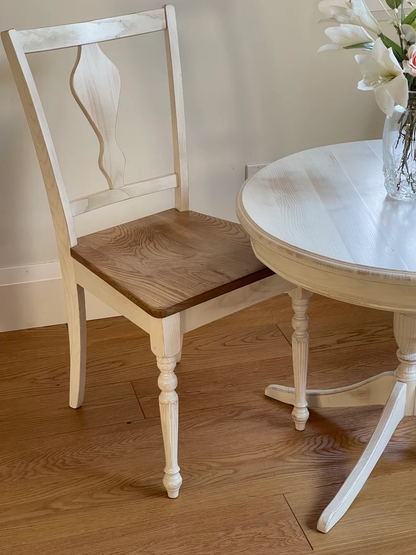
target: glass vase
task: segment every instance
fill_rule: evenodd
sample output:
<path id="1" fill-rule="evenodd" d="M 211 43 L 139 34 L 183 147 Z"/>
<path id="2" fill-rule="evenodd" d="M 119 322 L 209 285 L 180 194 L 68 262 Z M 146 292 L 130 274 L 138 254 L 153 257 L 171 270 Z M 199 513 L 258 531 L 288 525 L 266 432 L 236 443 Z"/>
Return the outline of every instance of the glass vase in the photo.
<path id="1" fill-rule="evenodd" d="M 409 92 L 409 99 L 407 107 L 396 106 L 392 116 L 387 116 L 384 129 L 383 138 L 383 170 L 385 178 L 385 187 L 389 196 L 398 200 L 416 201 L 416 92 Z"/>

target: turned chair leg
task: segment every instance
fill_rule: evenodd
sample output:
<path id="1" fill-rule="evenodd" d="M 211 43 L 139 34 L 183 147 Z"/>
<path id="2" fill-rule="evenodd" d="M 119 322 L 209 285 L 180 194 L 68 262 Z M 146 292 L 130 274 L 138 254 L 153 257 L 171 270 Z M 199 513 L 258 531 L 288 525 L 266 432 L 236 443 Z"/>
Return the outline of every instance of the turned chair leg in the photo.
<path id="1" fill-rule="evenodd" d="M 158 384 L 161 391 L 159 398 L 159 405 L 166 463 L 163 483 L 167 491 L 169 499 L 178 497 L 182 481 L 178 464 L 178 396 L 176 392 L 177 382 L 175 371 L 177 356 L 181 348 L 181 340 L 179 315 L 174 315 L 167 318 L 152 321 L 150 334 L 152 350 L 156 356 L 160 373 Z"/>
<path id="2" fill-rule="evenodd" d="M 83 403 L 85 390 L 86 368 L 86 322 L 85 299 L 85 294 L 84 290 L 81 286 L 74 283 L 69 285 L 64 283 L 67 311 L 69 340 L 70 354 L 70 387 L 69 404 L 71 408 L 78 409 Z"/>
<path id="3" fill-rule="evenodd" d="M 161 391 L 159 399 L 160 414 L 166 461 L 165 472 L 163 483 L 170 498 L 174 498 L 178 497 L 180 487 L 182 483 L 182 478 L 180 474 L 180 468 L 178 465 L 178 396 L 175 390 L 177 385 L 177 378 L 174 372 L 176 364 L 176 357 L 157 357 L 157 364 L 161 373 L 158 380 L 158 384 Z"/>
<path id="4" fill-rule="evenodd" d="M 294 332 L 292 336 L 292 349 L 294 376 L 295 396 L 294 408 L 292 412 L 292 416 L 297 430 L 301 431 L 305 430 L 306 424 L 309 417 L 309 412 L 307 407 L 306 392 L 308 364 L 309 342 L 308 328 L 309 322 L 307 312 L 309 305 L 309 299 L 313 294 L 299 287 L 288 293 L 292 300 L 292 306 L 295 313 L 292 322 Z"/>

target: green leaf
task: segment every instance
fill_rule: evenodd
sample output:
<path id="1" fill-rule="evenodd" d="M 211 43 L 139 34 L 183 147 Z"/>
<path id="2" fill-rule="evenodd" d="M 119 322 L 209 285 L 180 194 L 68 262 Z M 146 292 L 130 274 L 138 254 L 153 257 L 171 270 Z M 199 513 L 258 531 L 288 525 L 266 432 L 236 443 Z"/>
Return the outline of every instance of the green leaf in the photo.
<path id="1" fill-rule="evenodd" d="M 391 9 L 395 9 L 400 7 L 402 5 L 403 1 L 404 0 L 385 0 L 387 4 Z"/>
<path id="2" fill-rule="evenodd" d="M 351 45 L 349 46 L 343 48 L 347 50 L 354 49 L 361 49 L 367 51 L 371 51 L 373 48 L 373 43 L 371 42 L 362 42 L 364 43 L 360 43 L 353 45 Z"/>
<path id="3" fill-rule="evenodd" d="M 416 9 L 415 9 L 407 15 L 404 19 L 402 23 L 412 25 L 416 20 Z"/>
<path id="4" fill-rule="evenodd" d="M 384 34 L 380 34 L 379 37 L 387 48 L 392 48 L 397 60 L 398 60 L 400 64 L 406 57 L 405 53 L 404 53 L 402 48 L 396 43 Z"/>

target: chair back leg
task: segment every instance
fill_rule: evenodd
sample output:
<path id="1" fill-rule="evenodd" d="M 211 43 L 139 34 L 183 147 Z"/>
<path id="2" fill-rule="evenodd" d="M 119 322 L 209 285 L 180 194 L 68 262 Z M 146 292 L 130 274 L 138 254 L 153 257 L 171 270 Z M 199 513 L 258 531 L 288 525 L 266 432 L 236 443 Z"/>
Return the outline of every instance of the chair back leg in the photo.
<path id="1" fill-rule="evenodd" d="M 157 365 L 160 371 L 158 382 L 161 392 L 159 396 L 159 405 L 166 463 L 163 483 L 170 498 L 178 497 L 182 481 L 178 464 L 178 396 L 176 392 L 177 382 L 175 371 L 177 357 L 181 350 L 182 344 L 182 337 L 180 331 L 180 316 L 177 314 L 163 319 L 153 319 L 150 328 L 151 347 L 157 359 Z"/>
<path id="2" fill-rule="evenodd" d="M 74 281 L 64 280 L 64 284 L 68 323 L 70 354 L 70 394 L 69 403 L 71 408 L 77 409 L 83 404 L 85 388 L 86 370 L 86 323 L 85 294 L 84 289 Z"/>

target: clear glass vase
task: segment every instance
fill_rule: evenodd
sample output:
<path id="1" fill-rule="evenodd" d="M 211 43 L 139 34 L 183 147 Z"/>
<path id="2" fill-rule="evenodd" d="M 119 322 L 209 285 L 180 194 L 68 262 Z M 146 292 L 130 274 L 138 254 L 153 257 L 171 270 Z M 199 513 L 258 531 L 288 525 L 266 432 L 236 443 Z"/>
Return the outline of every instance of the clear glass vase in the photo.
<path id="1" fill-rule="evenodd" d="M 383 137 L 383 168 L 385 179 L 385 187 L 389 196 L 395 199 L 400 200 L 416 201 L 416 92 L 409 92 L 409 99 L 407 108 L 396 106 L 393 115 L 386 118 Z"/>

